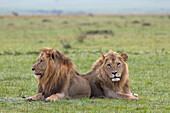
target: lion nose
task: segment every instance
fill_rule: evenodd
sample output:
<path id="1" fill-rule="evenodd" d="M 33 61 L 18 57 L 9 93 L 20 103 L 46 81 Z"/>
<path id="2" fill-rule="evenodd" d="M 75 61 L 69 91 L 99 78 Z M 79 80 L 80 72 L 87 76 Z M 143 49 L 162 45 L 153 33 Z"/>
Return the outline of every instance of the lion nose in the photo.
<path id="1" fill-rule="evenodd" d="M 115 75 L 117 74 L 117 71 L 113 71 L 112 74 Z"/>
<path id="2" fill-rule="evenodd" d="M 36 68 L 32 67 L 32 71 L 36 70 L 34 69 Z"/>

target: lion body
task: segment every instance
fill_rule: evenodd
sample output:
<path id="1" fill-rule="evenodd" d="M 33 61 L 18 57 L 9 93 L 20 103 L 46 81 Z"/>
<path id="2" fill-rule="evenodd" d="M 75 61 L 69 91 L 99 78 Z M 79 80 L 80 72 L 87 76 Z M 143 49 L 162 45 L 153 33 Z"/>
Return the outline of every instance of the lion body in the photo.
<path id="1" fill-rule="evenodd" d="M 33 73 L 42 73 L 40 70 L 44 68 L 42 66 L 39 70 L 38 67 L 41 60 L 46 60 L 45 62 L 46 66 L 42 76 L 38 78 L 38 94 L 34 96 L 27 98 L 27 100 L 37 100 L 54 101 L 59 99 L 68 98 L 72 98 L 89 97 L 91 92 L 90 86 L 88 80 L 81 77 L 76 69 L 74 64 L 70 59 L 60 52 L 49 48 L 44 48 L 40 55 L 37 62 L 33 67 L 35 72 Z M 41 59 L 42 56 L 45 59 Z M 36 69 L 37 67 L 37 71 Z"/>
<path id="2" fill-rule="evenodd" d="M 91 97 L 95 97 L 96 98 L 100 97 L 113 98 L 120 99 L 133 100 L 138 100 L 138 97 L 135 95 L 131 94 L 130 87 L 130 80 L 128 74 L 128 67 L 125 61 L 123 61 L 123 58 L 116 53 L 115 52 L 111 52 L 104 56 L 105 58 L 102 57 L 100 58 L 94 63 L 92 68 L 90 72 L 84 75 L 84 77 L 88 79 L 90 83 L 91 89 Z M 122 68 L 121 70 L 122 70 L 120 74 L 121 74 L 120 81 L 114 82 L 112 80 L 108 75 L 108 74 L 105 69 L 105 64 L 108 59 L 111 59 L 112 61 L 116 59 L 119 59 L 119 62 L 121 62 L 121 67 L 120 67 L 117 69 Z M 120 70 L 115 70 L 118 71 Z"/>

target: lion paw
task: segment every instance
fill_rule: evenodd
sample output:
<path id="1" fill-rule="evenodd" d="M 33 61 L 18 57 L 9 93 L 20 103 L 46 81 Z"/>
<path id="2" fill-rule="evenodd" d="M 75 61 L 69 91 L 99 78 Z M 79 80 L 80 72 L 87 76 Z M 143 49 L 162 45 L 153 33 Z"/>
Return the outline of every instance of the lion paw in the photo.
<path id="1" fill-rule="evenodd" d="M 134 101 L 138 101 L 139 99 L 138 98 L 134 96 L 134 98 L 133 96 L 130 100 Z"/>
<path id="2" fill-rule="evenodd" d="M 53 102 L 57 100 L 58 99 L 48 98 L 44 100 L 46 101 L 44 102 Z"/>
<path id="3" fill-rule="evenodd" d="M 29 97 L 25 99 L 28 101 L 35 101 L 31 98 L 33 97 Z"/>
<path id="4" fill-rule="evenodd" d="M 50 102 L 50 99 L 45 99 L 45 102 Z"/>
<path id="5" fill-rule="evenodd" d="M 45 99 L 45 102 L 52 102 L 58 100 L 58 98 L 54 95 L 51 96 Z"/>
<path id="6" fill-rule="evenodd" d="M 132 93 L 132 95 L 138 98 L 138 94 Z"/>

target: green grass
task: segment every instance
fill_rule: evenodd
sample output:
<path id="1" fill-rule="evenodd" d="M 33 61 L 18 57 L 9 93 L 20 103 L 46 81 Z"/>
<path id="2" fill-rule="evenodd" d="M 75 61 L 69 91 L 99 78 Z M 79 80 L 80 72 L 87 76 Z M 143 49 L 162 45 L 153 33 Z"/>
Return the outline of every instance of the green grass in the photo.
<path id="1" fill-rule="evenodd" d="M 76 112 L 100 112 L 104 113 L 109 112 L 164 112 L 166 113 L 170 111 L 170 98 L 169 94 L 170 90 L 170 25 L 170 20 L 168 16 L 122 16 L 124 17 L 116 16 L 96 16 L 92 17 L 88 16 L 43 16 L 41 17 L 0 17 L 0 85 L 0 112 Z M 131 91 L 139 95 L 139 101 L 128 101 L 112 99 L 90 99 L 86 98 L 67 100 L 60 100 L 56 102 L 46 103 L 42 101 L 28 102 L 22 97 L 28 97 L 37 93 L 37 80 L 35 79 L 31 70 L 32 65 L 37 61 L 39 50 L 44 47 L 52 47 L 61 51 L 71 58 L 76 65 L 80 73 L 86 73 L 90 70 L 92 65 L 101 55 L 101 53 L 106 54 L 109 49 L 121 53 L 123 52 L 128 54 L 129 58 L 127 62 L 129 68 L 131 83 Z M 111 30 L 115 33 L 112 35 L 105 34 L 87 35 L 83 42 L 79 42 L 77 39 L 81 34 L 91 30 Z M 72 48 L 64 48 L 61 42 L 63 40 L 69 44 Z M 142 26 L 142 24 L 147 22 L 151 24 L 151 26 Z M 42 23 L 43 19 L 51 20 L 51 22 Z M 135 20 L 140 21 L 137 24 L 131 23 Z"/>

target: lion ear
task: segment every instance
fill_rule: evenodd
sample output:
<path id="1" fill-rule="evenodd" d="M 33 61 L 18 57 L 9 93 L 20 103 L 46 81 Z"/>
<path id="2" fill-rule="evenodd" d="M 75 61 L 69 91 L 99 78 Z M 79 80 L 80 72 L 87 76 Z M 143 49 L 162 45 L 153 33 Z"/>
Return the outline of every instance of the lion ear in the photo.
<path id="1" fill-rule="evenodd" d="M 41 52 L 46 52 L 48 50 L 45 48 L 40 49 Z"/>
<path id="2" fill-rule="evenodd" d="M 123 52 L 120 56 L 122 57 L 125 62 L 127 61 L 128 57 L 128 55 L 124 53 Z"/>
<path id="3" fill-rule="evenodd" d="M 102 60 L 106 59 L 105 58 L 105 57 L 102 53 Z"/>

